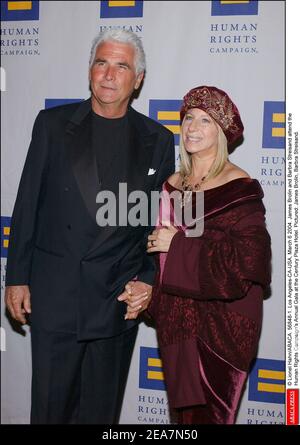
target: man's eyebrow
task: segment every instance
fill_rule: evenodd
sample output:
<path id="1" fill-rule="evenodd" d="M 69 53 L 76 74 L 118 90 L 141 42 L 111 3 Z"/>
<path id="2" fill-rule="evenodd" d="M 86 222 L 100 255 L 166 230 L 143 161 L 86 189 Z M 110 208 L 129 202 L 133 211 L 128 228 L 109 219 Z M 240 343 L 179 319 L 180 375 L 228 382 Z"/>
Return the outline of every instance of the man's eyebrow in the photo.
<path id="1" fill-rule="evenodd" d="M 125 66 L 128 68 L 132 68 L 131 67 L 126 61 L 119 61 L 115 62 L 116 65 L 120 65 Z M 103 62 L 107 62 L 108 61 L 104 58 L 98 58 L 96 59 L 95 59 L 93 63 Z"/>
<path id="2" fill-rule="evenodd" d="M 130 68 L 130 66 L 127 62 L 123 61 L 125 62 L 121 61 L 116 63 L 119 65 L 122 65 L 127 67 Z"/>

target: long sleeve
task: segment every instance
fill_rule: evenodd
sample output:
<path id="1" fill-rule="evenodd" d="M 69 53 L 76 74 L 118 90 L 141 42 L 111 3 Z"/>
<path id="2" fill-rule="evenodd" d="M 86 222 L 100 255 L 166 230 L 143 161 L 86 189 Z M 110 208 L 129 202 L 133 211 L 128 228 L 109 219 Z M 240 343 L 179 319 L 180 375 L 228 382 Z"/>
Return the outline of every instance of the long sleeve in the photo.
<path id="1" fill-rule="evenodd" d="M 36 221 L 44 173 L 47 162 L 47 140 L 43 112 L 40 112 L 37 117 L 33 129 L 32 138 L 23 170 L 12 217 L 7 264 L 6 277 L 6 285 L 22 285 L 29 284 L 32 254 L 34 245 Z"/>
<path id="2" fill-rule="evenodd" d="M 228 300 L 239 299 L 246 295 L 252 283 L 260 284 L 263 288 L 270 283 L 270 259 L 271 255 L 270 238 L 265 226 L 264 215 L 263 211 L 259 211 L 249 203 L 246 212 L 234 225 L 221 228 L 217 225 L 209 224 L 201 237 L 197 238 L 186 237 L 184 232 L 178 232 L 173 239 L 166 260 L 162 281 L 162 291 L 180 296 L 206 300 L 219 299 Z"/>

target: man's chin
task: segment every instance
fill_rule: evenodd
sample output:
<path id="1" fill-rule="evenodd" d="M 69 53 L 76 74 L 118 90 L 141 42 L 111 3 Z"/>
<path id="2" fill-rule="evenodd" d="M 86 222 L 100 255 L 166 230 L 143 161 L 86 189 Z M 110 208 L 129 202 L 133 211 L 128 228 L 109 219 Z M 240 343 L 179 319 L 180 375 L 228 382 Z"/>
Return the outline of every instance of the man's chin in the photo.
<path id="1" fill-rule="evenodd" d="M 113 94 L 104 94 L 99 97 L 100 102 L 107 104 L 114 103 L 116 100 L 116 96 Z"/>

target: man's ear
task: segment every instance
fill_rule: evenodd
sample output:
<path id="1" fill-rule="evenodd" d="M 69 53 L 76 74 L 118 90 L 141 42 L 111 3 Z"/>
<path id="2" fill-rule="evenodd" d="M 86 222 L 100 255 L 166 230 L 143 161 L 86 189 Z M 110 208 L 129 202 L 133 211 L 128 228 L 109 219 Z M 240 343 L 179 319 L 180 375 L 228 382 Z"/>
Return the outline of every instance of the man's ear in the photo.
<path id="1" fill-rule="evenodd" d="M 138 74 L 135 84 L 134 88 L 136 91 L 139 87 L 144 77 L 144 72 L 142 72 Z"/>

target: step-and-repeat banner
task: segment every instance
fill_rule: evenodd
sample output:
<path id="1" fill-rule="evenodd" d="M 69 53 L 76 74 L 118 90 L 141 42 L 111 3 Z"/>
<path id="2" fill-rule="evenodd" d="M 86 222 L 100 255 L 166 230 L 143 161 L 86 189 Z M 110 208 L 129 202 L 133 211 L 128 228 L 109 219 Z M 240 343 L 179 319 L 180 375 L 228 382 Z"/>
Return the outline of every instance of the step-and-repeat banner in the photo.
<path id="1" fill-rule="evenodd" d="M 142 38 L 147 58 L 147 74 L 140 94 L 133 107 L 171 129 L 178 145 L 179 125 L 179 109 L 183 95 L 191 88 L 201 85 L 214 85 L 227 91 L 239 108 L 245 125 L 244 143 L 231 154 L 231 160 L 259 180 L 264 190 L 268 229 L 271 235 L 273 256 L 272 264 L 273 278 L 269 296 L 265 299 L 263 326 L 258 356 L 248 380 L 237 420 L 239 424 L 284 424 L 284 383 L 285 377 L 284 346 L 284 205 L 285 129 L 284 75 L 285 5 L 283 1 L 27 1 L 1 1 L 1 28 L 2 150 L 1 270 L 2 294 L 4 290 L 7 250 L 9 243 L 10 221 L 19 181 L 30 139 L 34 118 L 40 109 L 89 98 L 88 65 L 91 42 L 98 31 L 110 28 L 130 29 Z M 165 424 L 169 422 L 168 404 L 154 328 L 141 324 L 132 362 L 121 415 L 121 423 Z M 2 385 L 2 423 L 29 423 L 31 367 L 29 328 L 11 324 L 2 305 L 1 322 Z M 176 153 L 178 163 L 178 146 Z"/>

